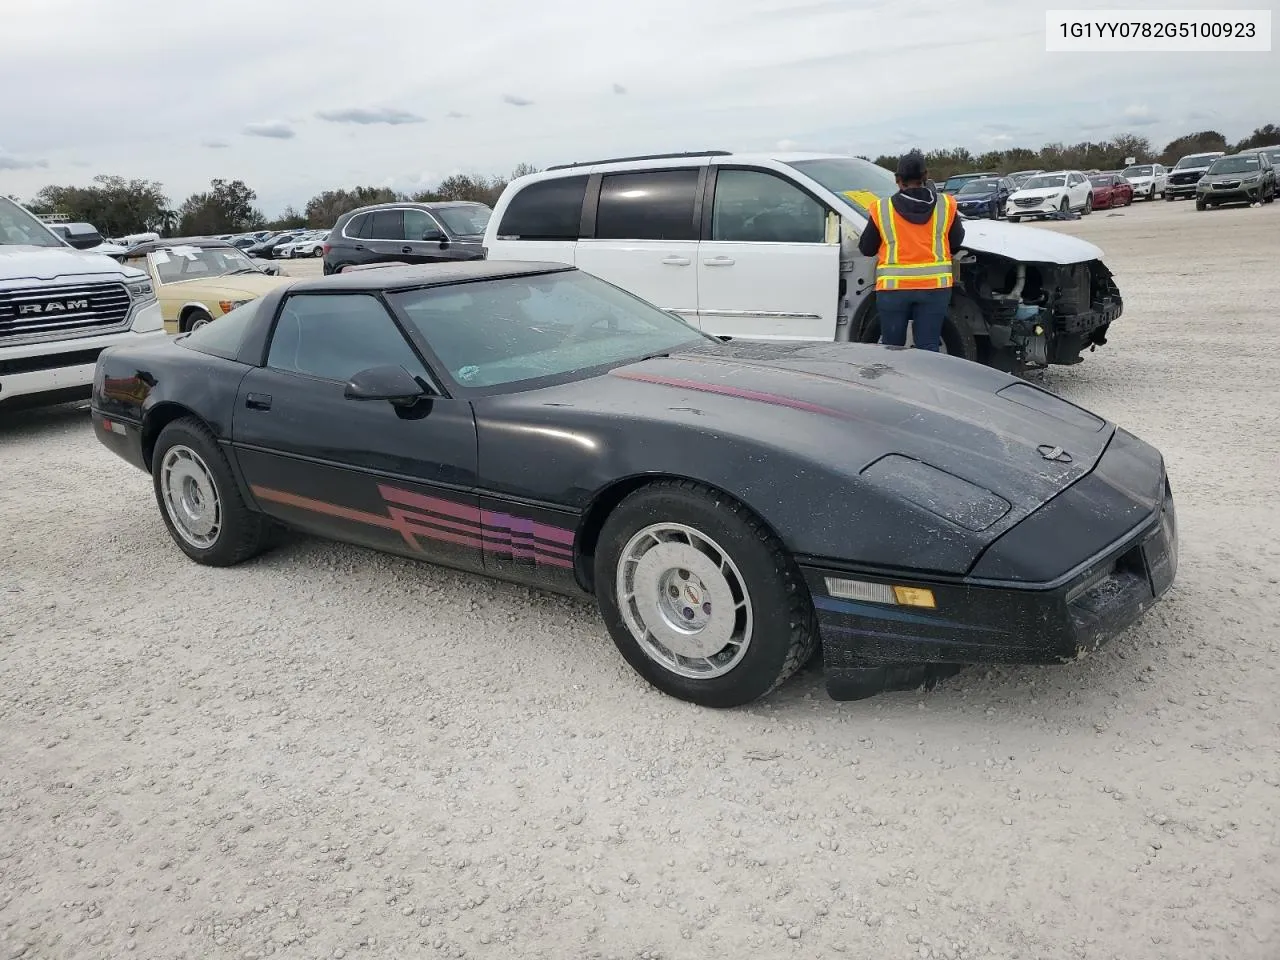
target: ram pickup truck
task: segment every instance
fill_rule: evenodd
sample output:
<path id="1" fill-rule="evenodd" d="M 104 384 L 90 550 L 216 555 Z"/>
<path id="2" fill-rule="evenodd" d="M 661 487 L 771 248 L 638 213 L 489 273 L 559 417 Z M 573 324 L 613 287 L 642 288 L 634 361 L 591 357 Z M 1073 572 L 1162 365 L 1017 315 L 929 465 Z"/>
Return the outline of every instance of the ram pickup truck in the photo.
<path id="1" fill-rule="evenodd" d="M 0 409 L 67 402 L 90 397 L 97 356 L 109 346 L 165 336 L 159 305 L 149 276 L 101 254 L 81 251 L 78 246 L 94 247 L 102 242 L 97 232 L 71 232 L 65 240 L 13 201 L 0 196 Z"/>

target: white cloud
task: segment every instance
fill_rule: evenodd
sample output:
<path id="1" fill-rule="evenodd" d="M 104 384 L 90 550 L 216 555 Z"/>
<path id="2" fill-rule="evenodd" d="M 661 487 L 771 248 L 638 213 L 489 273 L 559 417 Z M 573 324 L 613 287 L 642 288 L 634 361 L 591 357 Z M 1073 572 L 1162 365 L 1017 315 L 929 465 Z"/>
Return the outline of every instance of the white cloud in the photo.
<path id="1" fill-rule="evenodd" d="M 267 122 L 254 122 L 245 125 L 244 130 L 245 135 L 249 136 L 279 139 L 293 139 L 297 133 L 286 123 L 278 121 L 269 121 Z"/>
<path id="2" fill-rule="evenodd" d="M 781 139 L 776 144 L 776 150 L 783 152 L 793 152 L 799 150 L 799 145 L 796 141 L 788 139 Z"/>
<path id="3" fill-rule="evenodd" d="M 601 0 L 586 18 L 584 0 L 542 0 L 535 9 L 516 0 L 474 0 L 461 6 L 378 0 L 376 16 L 345 16 L 324 0 L 228 0 L 175 7 L 172 0 L 0 0 L 4 10 L 0 89 L 24 93 L 0 98 L 2 192 L 29 197 L 47 183 L 85 182 L 98 171 L 159 180 L 176 203 L 217 176 L 245 179 L 265 206 L 302 203 L 322 189 L 380 182 L 391 171 L 464 170 L 503 174 L 524 161 L 540 166 L 583 158 L 706 148 L 775 150 L 782 130 L 790 143 L 873 156 L 918 147 L 1038 145 L 1139 131 L 1158 146 L 1190 130 L 1184 118 L 1197 113 L 1233 140 L 1274 119 L 1272 90 L 1280 89 L 1280 60 L 1273 54 L 1047 54 L 1044 49 L 1044 2 L 918 0 L 907 7 L 881 0 Z M 424 37 L 462 36 L 467 44 L 424 44 Z M 145 125 L 119 122 L 129 108 L 145 112 Z M 598 39 L 601 20 L 617 27 L 606 44 Z M 49 71 L 52 60 L 75 63 L 75 71 Z M 426 122 L 391 122 L 398 110 Z M 1199 0 L 1199 6 L 1228 9 L 1226 0 Z M 71 165 L 84 157 L 94 162 L 89 170 Z"/>
<path id="4" fill-rule="evenodd" d="M 399 125 L 424 122 L 423 117 L 404 110 L 392 108 L 357 108 L 321 110 L 316 113 L 317 118 L 330 122 L 367 125 L 376 124 Z"/>

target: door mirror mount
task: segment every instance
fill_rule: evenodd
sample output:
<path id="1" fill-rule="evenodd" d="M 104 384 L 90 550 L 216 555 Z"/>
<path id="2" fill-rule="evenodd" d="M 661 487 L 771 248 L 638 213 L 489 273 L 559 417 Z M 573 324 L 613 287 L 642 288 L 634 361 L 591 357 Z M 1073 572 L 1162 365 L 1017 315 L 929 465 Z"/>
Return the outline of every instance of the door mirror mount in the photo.
<path id="1" fill-rule="evenodd" d="M 344 398 L 359 401 L 384 401 L 396 405 L 411 405 L 434 393 L 428 385 L 401 366 L 388 365 L 365 369 L 353 375 L 344 388 Z"/>

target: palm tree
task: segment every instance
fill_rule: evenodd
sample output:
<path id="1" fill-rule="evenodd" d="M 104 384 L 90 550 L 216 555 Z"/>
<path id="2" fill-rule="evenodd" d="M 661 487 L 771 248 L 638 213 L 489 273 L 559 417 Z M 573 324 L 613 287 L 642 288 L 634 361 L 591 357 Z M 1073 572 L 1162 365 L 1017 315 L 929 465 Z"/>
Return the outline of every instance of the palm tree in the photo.
<path id="1" fill-rule="evenodd" d="M 159 211 L 157 219 L 157 225 L 161 234 L 165 236 L 171 236 L 173 232 L 177 229 L 179 222 L 179 216 L 177 212 L 171 209 L 163 209 Z"/>

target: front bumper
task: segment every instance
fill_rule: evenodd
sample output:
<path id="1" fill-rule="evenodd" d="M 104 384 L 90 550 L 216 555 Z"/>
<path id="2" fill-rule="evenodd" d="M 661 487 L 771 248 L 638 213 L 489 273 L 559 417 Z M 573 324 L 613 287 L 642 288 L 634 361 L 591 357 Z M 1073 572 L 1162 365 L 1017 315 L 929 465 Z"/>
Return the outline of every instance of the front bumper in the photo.
<path id="1" fill-rule="evenodd" d="M 837 568 L 801 565 L 817 610 L 829 696 L 837 700 L 857 699 L 879 690 L 917 686 L 922 678 L 920 667 L 954 667 L 977 663 L 1058 664 L 1074 661 L 1094 651 L 1138 620 L 1173 585 L 1178 559 L 1176 513 L 1168 482 L 1160 468 L 1161 494 L 1139 523 L 1067 573 L 1048 582 L 979 579 L 973 576 L 947 581 L 845 572 Z M 929 588 L 937 605 L 931 609 L 844 600 L 831 596 L 825 583 L 828 577 Z M 895 673 L 906 682 L 900 687 L 891 684 Z M 1041 546 L 1055 541 L 1035 536 Z"/>
<path id="2" fill-rule="evenodd" d="M 1197 189 L 1198 179 L 1187 183 L 1169 183 L 1165 192 L 1166 196 L 1171 196 L 1176 198 L 1183 197 L 1192 197 L 1196 195 Z"/>
<path id="3" fill-rule="evenodd" d="M 1034 204 L 1025 206 L 1009 200 L 1005 208 L 1006 216 L 1012 217 L 1039 216 L 1048 216 L 1056 213 L 1060 210 L 1062 199 L 1049 197 L 1039 201 Z"/>
<path id="4" fill-rule="evenodd" d="M 0 348 L 0 407 L 56 403 L 87 399 L 90 395 L 98 356 L 105 348 L 124 343 L 138 343 L 143 338 L 158 338 L 166 335 L 163 327 L 142 332 L 127 330 L 112 334 Z M 154 325 L 155 317 L 140 323 L 141 317 L 134 324 L 144 327 Z M 143 309 L 159 313 L 158 305 L 153 304 Z"/>
<path id="5" fill-rule="evenodd" d="M 1259 182 L 1228 189 L 1218 189 L 1198 190 L 1196 194 L 1197 200 L 1211 204 L 1220 203 L 1229 203 L 1258 202 L 1263 198 L 1264 190 L 1263 183 Z"/>

